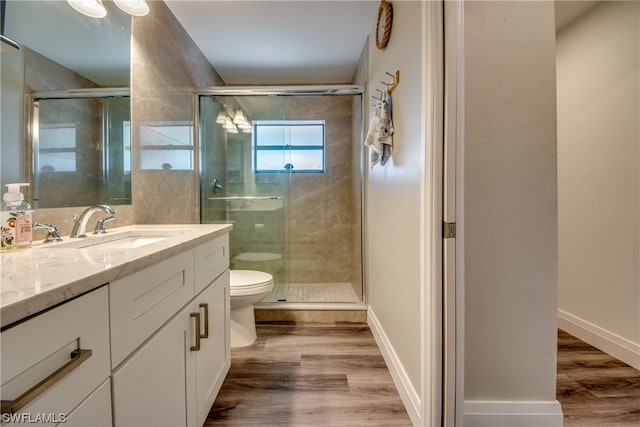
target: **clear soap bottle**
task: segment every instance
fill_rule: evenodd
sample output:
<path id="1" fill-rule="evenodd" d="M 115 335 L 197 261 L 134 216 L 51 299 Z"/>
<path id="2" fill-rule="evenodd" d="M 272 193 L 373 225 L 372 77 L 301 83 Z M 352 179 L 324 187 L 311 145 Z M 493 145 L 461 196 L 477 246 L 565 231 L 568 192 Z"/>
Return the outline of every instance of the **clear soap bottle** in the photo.
<path id="1" fill-rule="evenodd" d="M 13 184 L 7 184 L 8 192 L 3 195 L 3 207 L 0 216 L 0 230 L 1 234 L 0 243 L 0 250 L 9 250 L 32 247 L 32 208 L 24 199 L 24 195 L 20 191 L 20 187 L 30 185 L 27 183 L 15 183 Z"/>

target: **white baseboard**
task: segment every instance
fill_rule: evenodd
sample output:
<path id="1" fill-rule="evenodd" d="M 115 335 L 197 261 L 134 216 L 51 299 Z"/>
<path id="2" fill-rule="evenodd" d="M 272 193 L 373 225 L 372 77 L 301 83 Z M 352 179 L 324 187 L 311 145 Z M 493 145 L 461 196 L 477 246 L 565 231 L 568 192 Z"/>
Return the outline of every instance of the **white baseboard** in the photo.
<path id="1" fill-rule="evenodd" d="M 423 426 L 422 415 L 423 411 L 419 393 L 414 388 L 403 366 L 377 318 L 371 308 L 369 307 L 367 315 L 367 323 L 380 349 L 394 382 L 410 418 L 414 426 Z"/>
<path id="2" fill-rule="evenodd" d="M 618 335 L 599 326 L 573 315 L 559 308 L 558 313 L 558 327 L 563 330 L 586 342 L 629 365 L 640 370 L 640 345 Z"/>
<path id="3" fill-rule="evenodd" d="M 563 416 L 560 403 L 556 401 L 465 401 L 464 406 L 464 421 L 463 425 L 466 427 L 563 427 Z"/>

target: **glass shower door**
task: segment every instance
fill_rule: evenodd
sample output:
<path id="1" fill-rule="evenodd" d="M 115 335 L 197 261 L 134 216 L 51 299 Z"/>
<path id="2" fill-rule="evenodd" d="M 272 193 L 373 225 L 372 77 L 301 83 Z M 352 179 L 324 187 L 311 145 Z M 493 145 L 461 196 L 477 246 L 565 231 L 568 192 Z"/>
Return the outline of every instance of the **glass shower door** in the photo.
<path id="1" fill-rule="evenodd" d="M 362 144 L 361 95 L 243 95 L 203 95 L 200 99 L 200 135 L 202 195 L 201 214 L 203 223 L 230 222 L 235 226 L 231 234 L 231 268 L 266 271 L 274 276 L 275 288 L 262 303 L 361 303 L 363 298 L 362 263 Z M 238 115 L 250 124 L 250 129 L 229 125 Z"/>
<path id="2" fill-rule="evenodd" d="M 255 157 L 253 147 L 253 121 L 266 118 L 281 120 L 283 113 L 278 107 L 279 99 L 267 100 L 265 96 L 201 96 L 200 102 L 201 201 L 201 223 L 232 223 L 234 227 L 230 235 L 230 263 L 232 269 L 264 271 L 272 275 L 276 284 L 284 282 L 284 202 L 286 177 L 280 172 L 257 174 L 254 167 Z"/>

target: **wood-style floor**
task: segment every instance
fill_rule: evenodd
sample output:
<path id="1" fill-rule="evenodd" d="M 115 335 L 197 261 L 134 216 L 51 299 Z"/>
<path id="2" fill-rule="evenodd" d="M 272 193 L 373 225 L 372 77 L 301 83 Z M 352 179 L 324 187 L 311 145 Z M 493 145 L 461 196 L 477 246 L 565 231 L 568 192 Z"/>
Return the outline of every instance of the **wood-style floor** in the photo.
<path id="1" fill-rule="evenodd" d="M 564 416 L 564 427 L 640 427 L 640 371 L 633 368 L 563 331 L 559 331 L 558 338 L 557 400 L 561 403 Z"/>
<path id="2" fill-rule="evenodd" d="M 412 426 L 378 348 L 366 324 L 341 323 L 331 324 L 265 324 L 257 324 L 258 340 L 250 346 L 232 349 L 232 362 L 230 371 L 207 419 L 206 426 L 366 426 Z M 640 372 L 563 331 L 558 332 L 558 357 L 557 398 L 562 406 L 565 427 L 640 427 Z"/>
<path id="3" fill-rule="evenodd" d="M 204 426 L 249 425 L 280 426 L 412 426 L 381 354 L 369 329 L 366 324 L 337 323 L 333 324 L 257 324 L 258 340 L 250 346 L 232 349 L 232 366 Z"/>

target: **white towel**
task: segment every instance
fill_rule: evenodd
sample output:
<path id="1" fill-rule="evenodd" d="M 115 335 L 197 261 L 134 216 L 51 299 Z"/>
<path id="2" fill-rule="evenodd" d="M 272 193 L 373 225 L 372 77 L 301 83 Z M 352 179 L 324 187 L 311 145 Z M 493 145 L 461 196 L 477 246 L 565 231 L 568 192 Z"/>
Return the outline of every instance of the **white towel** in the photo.
<path id="1" fill-rule="evenodd" d="M 371 168 L 378 163 L 384 166 L 391 156 L 393 143 L 392 135 L 394 131 L 391 118 L 391 97 L 389 91 L 387 90 L 382 93 L 381 100 L 376 103 L 375 112 L 370 124 L 364 144 L 371 149 Z"/>

